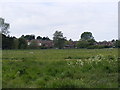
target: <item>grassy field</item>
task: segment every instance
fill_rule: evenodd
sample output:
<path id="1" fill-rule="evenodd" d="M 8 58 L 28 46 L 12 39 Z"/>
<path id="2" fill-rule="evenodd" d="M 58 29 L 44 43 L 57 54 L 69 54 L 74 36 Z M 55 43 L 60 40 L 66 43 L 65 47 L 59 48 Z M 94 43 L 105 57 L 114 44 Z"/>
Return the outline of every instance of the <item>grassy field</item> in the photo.
<path id="1" fill-rule="evenodd" d="M 3 73 L 2 77 L 3 88 L 117 88 L 118 86 L 118 64 L 117 57 L 118 59 L 117 53 L 118 55 L 117 49 L 71 49 L 59 50 L 47 49 L 45 50 L 3 50 L 2 55 L 2 73 Z"/>

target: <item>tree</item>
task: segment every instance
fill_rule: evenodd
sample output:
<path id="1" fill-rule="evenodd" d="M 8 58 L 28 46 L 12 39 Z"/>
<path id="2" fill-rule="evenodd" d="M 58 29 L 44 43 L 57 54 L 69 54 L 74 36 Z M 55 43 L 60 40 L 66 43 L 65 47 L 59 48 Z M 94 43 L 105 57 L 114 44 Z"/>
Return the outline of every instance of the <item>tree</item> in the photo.
<path id="1" fill-rule="evenodd" d="M 2 34 L 0 32 L 0 49 L 2 49 Z"/>
<path id="2" fill-rule="evenodd" d="M 2 49 L 15 49 L 14 44 L 16 43 L 14 41 L 15 37 L 5 36 L 7 35 L 2 34 Z"/>
<path id="3" fill-rule="evenodd" d="M 26 36 L 22 35 L 21 38 L 25 38 L 27 40 L 31 40 L 35 39 L 35 35 L 24 35 Z"/>
<path id="4" fill-rule="evenodd" d="M 43 37 L 42 40 L 50 40 L 49 37 Z"/>
<path id="5" fill-rule="evenodd" d="M 63 48 L 66 40 L 66 37 L 63 37 L 63 33 L 60 31 L 56 31 L 53 35 L 53 40 L 55 47 L 60 49 Z"/>
<path id="6" fill-rule="evenodd" d="M 13 45 L 13 49 L 18 49 L 19 42 L 17 38 L 13 37 L 14 38 Z"/>
<path id="7" fill-rule="evenodd" d="M 89 45 L 94 45 L 96 41 L 93 39 L 89 39 L 88 41 Z"/>
<path id="8" fill-rule="evenodd" d="M 77 48 L 87 48 L 89 46 L 89 42 L 84 40 L 83 41 L 79 41 L 77 44 Z"/>
<path id="9" fill-rule="evenodd" d="M 30 49 L 38 49 L 39 47 L 38 42 L 37 44 L 37 40 L 32 40 L 30 45 L 29 46 Z"/>
<path id="10" fill-rule="evenodd" d="M 10 26 L 8 23 L 5 23 L 3 18 L 0 18 L 0 33 L 4 34 L 5 35 L 6 35 L 10 32 L 8 30 Z"/>
<path id="11" fill-rule="evenodd" d="M 26 49 L 27 47 L 27 43 L 25 39 L 24 38 L 20 38 L 18 39 L 19 43 L 18 48 L 21 49 Z"/>
<path id="12" fill-rule="evenodd" d="M 96 41 L 95 41 L 94 37 L 93 37 L 91 32 L 85 32 L 81 34 L 81 38 L 79 42 L 77 43 L 77 47 L 80 48 L 88 48 L 94 45 Z"/>
<path id="13" fill-rule="evenodd" d="M 74 40 L 70 39 L 65 41 L 65 45 L 70 45 L 73 41 Z"/>
<path id="14" fill-rule="evenodd" d="M 2 49 L 10 49 L 11 43 L 10 44 L 9 40 L 10 42 L 9 37 L 5 36 L 7 35 L 2 34 Z"/>
<path id="15" fill-rule="evenodd" d="M 38 40 L 42 40 L 42 37 L 40 36 L 37 37 Z"/>
<path id="16" fill-rule="evenodd" d="M 91 32 L 85 32 L 81 34 L 81 40 L 87 40 L 85 41 L 90 40 L 95 38 L 93 37 Z"/>
<path id="17" fill-rule="evenodd" d="M 115 45 L 116 48 L 120 48 L 120 40 L 116 40 Z"/>
<path id="18" fill-rule="evenodd" d="M 74 41 L 71 39 L 69 39 L 69 41 Z"/>

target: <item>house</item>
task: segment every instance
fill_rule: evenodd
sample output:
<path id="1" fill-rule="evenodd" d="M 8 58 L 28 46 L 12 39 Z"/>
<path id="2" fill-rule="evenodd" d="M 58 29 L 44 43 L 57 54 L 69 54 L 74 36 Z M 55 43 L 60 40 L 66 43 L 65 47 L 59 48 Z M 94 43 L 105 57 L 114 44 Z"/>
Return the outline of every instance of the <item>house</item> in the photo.
<path id="1" fill-rule="evenodd" d="M 114 46 L 114 42 L 110 41 L 105 41 L 101 42 L 96 42 L 95 45 L 99 45 L 108 46 Z"/>
<path id="2" fill-rule="evenodd" d="M 71 41 L 63 47 L 66 49 L 72 48 L 76 48 L 76 45 L 78 41 Z"/>
<path id="3" fill-rule="evenodd" d="M 39 45 L 49 48 L 55 47 L 54 46 L 54 44 L 52 40 L 40 40 L 42 41 L 38 41 Z"/>
<path id="4" fill-rule="evenodd" d="M 55 45 L 54 44 L 52 40 L 28 40 L 27 43 L 29 47 L 33 42 L 34 44 L 35 42 L 36 46 L 42 47 L 51 48 Z"/>

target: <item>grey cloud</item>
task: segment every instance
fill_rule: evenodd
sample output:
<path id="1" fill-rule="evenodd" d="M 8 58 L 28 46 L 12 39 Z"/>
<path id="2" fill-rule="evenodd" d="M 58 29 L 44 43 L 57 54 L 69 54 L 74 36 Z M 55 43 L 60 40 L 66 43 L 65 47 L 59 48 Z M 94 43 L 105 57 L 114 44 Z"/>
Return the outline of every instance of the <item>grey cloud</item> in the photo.
<path id="1" fill-rule="evenodd" d="M 23 34 L 27 34 L 32 33 L 36 35 L 49 36 L 51 39 L 55 30 L 61 30 L 68 39 L 71 38 L 74 40 L 79 40 L 80 36 L 81 33 L 85 31 L 91 31 L 96 39 L 97 40 L 103 40 L 105 39 L 110 40 L 114 38 L 117 38 L 117 3 L 113 3 L 109 2 L 105 3 L 75 3 L 77 2 L 71 3 L 65 2 L 57 3 L 59 2 L 32 3 L 26 3 L 22 2 L 24 3 L 3 3 L 2 6 L 5 9 L 3 10 L 2 11 L 2 17 L 4 17 L 11 25 L 11 35 L 20 36 Z"/>

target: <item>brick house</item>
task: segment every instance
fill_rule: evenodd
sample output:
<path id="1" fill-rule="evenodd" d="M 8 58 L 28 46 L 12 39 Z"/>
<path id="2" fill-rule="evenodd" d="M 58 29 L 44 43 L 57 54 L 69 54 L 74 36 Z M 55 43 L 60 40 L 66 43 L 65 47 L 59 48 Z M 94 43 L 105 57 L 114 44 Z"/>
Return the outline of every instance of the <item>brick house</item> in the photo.
<path id="1" fill-rule="evenodd" d="M 68 48 L 76 48 L 76 45 L 78 41 L 70 41 L 69 44 L 67 44 L 63 47 L 67 49 Z"/>
<path id="2" fill-rule="evenodd" d="M 51 48 L 55 46 L 54 45 L 53 41 L 49 40 L 31 40 L 27 41 L 28 46 L 31 45 L 32 41 L 33 42 L 37 44 L 37 46 L 42 47 L 42 46 L 47 48 Z"/>
<path id="3" fill-rule="evenodd" d="M 105 41 L 101 42 L 96 42 L 95 45 L 99 45 L 110 46 L 114 46 L 114 42 L 110 41 Z"/>

